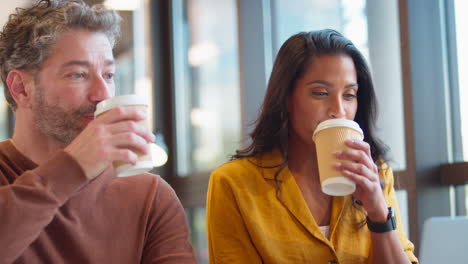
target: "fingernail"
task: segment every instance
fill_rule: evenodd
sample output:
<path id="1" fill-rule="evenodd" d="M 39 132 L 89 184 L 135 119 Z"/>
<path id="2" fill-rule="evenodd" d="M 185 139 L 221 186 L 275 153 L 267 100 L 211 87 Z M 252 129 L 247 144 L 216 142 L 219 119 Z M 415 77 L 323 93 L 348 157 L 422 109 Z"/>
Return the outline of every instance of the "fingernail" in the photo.
<path id="1" fill-rule="evenodd" d="M 334 152 L 335 157 L 338 157 L 342 155 L 342 151 L 336 151 L 338 152 Z"/>
<path id="2" fill-rule="evenodd" d="M 334 163 L 333 166 L 335 169 L 340 169 L 342 166 L 342 164 L 340 163 Z"/>

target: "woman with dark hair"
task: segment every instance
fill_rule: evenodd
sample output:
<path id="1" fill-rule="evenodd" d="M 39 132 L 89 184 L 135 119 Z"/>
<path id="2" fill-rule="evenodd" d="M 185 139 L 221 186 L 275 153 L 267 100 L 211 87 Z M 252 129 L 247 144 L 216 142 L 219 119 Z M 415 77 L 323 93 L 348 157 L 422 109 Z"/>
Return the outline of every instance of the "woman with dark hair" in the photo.
<path id="1" fill-rule="evenodd" d="M 377 104 L 370 71 L 362 55 L 350 41 L 334 30 L 322 30 L 295 34 L 284 43 L 276 57 L 261 112 L 251 135 L 251 144 L 233 155 L 232 160 L 216 169 L 211 175 L 207 200 L 207 228 L 209 247 L 210 263 L 389 263 L 417 263 L 413 244 L 407 239 L 402 227 L 393 186 L 393 173 L 385 163 L 386 146 L 376 138 L 375 127 L 377 112 Z M 356 190 L 352 195 L 331 197 L 322 192 L 318 171 L 316 150 L 312 135 L 318 124 L 322 121 L 335 118 L 354 120 L 360 125 L 365 135 L 364 140 L 346 141 L 348 149 L 334 154 L 338 159 L 351 162 L 341 162 L 334 164 L 334 168 L 356 183 Z"/>

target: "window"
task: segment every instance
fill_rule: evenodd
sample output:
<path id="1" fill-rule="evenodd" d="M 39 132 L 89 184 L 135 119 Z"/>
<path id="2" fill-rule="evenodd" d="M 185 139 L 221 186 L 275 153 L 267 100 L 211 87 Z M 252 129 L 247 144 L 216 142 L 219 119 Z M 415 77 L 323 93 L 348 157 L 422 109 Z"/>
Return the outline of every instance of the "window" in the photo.
<path id="1" fill-rule="evenodd" d="M 458 106 L 459 113 L 455 113 L 455 116 L 460 116 L 460 124 L 454 126 L 455 129 L 459 128 L 461 136 L 461 149 L 454 149 L 455 153 L 455 162 L 465 161 L 465 167 L 468 160 L 468 106 L 465 101 L 468 96 L 468 76 L 467 78 L 468 70 L 468 52 L 465 47 L 468 45 L 468 30 L 465 25 L 468 23 L 468 18 L 462 11 L 468 9 L 468 4 L 466 1 L 454 0 L 454 13 L 456 37 L 456 53 L 458 85 L 454 86 L 458 88 L 458 98 L 453 98 L 453 100 L 460 100 L 454 104 Z M 465 184 L 463 191 L 463 186 L 456 186 L 456 196 L 457 214 L 466 214 L 468 211 L 468 184 Z M 465 210 L 459 210 L 460 206 Z M 455 139 L 455 144 L 458 144 Z M 462 152 L 458 154 L 457 152 Z"/>
<path id="2" fill-rule="evenodd" d="M 102 3 L 110 8 L 117 10 L 122 19 L 121 28 L 121 35 L 113 51 L 116 62 L 116 71 L 114 79 L 116 88 L 115 95 L 136 94 L 149 99 L 149 112 L 150 128 L 154 129 L 154 123 L 153 116 L 154 108 L 152 103 L 153 91 L 151 74 L 150 43 L 148 33 L 148 26 L 149 2 L 139 0 L 131 1 L 117 1 L 107 0 Z"/>
<path id="3" fill-rule="evenodd" d="M 4 97 L 4 90 L 2 89 L 5 89 L 0 83 L 0 141 L 4 140 L 8 138 L 9 138 L 9 134 L 8 127 L 9 129 L 8 118 L 8 105 L 6 100 Z"/>
<path id="4" fill-rule="evenodd" d="M 465 101 L 468 96 L 468 51 L 466 48 L 468 44 L 468 28 L 465 26 L 468 22 L 468 18 L 463 11 L 468 9 L 468 2 L 460 0 L 455 0 L 455 16 L 456 38 L 458 68 L 459 94 L 459 99 L 461 123 L 462 146 L 463 160 L 468 162 L 468 106 Z"/>
<path id="5" fill-rule="evenodd" d="M 175 101 L 177 144 L 177 176 L 187 176 L 196 172 L 208 172 L 227 160 L 229 155 L 238 147 L 240 140 L 240 120 L 239 87 L 236 6 L 235 0 L 226 1 L 208 0 L 175 1 L 173 9 L 174 15 L 174 53 Z"/>
<path id="6" fill-rule="evenodd" d="M 276 28 L 276 37 L 274 45 L 276 49 L 292 35 L 301 31 L 307 31 L 328 28 L 337 30 L 347 37 L 351 39 L 364 55 L 368 58 L 368 47 L 366 7 L 366 0 L 346 0 L 348 1 L 336 0 L 325 1 L 317 0 L 292 0 L 288 1 L 278 0 L 274 0 L 274 17 L 278 18 L 275 22 Z"/>
<path id="7" fill-rule="evenodd" d="M 240 105 L 238 36 L 237 31 L 237 9 L 235 0 L 192 0 L 188 1 L 174 0 L 172 4 L 173 69 L 175 126 L 176 142 L 175 146 L 176 160 L 175 169 L 176 173 L 175 177 L 181 180 L 194 180 L 198 185 L 206 186 L 209 173 L 222 163 L 226 162 L 239 146 L 241 134 Z M 205 232 L 205 210 L 203 201 L 194 206 L 186 209 L 188 219 L 192 232 L 192 240 L 199 263 L 208 263 L 208 251 Z M 203 191 L 189 192 L 188 199 L 204 201 L 206 194 L 206 188 L 200 188 Z M 198 188 L 190 183 L 188 188 Z M 183 202 L 185 197 L 180 197 Z"/>
<path id="8" fill-rule="evenodd" d="M 205 207 L 196 207 L 194 208 L 187 208 L 186 213 L 188 220 L 190 224 L 191 234 L 190 232 L 191 237 L 191 241 L 195 248 L 198 262 L 201 264 L 208 264 L 208 245 L 206 235 L 206 212 Z"/>

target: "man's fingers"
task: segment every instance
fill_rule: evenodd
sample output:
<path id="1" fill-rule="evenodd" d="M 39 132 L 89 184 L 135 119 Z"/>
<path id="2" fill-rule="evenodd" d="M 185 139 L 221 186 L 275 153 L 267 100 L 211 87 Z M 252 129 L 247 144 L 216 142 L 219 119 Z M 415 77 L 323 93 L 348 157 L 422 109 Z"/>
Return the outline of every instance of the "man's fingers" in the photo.
<path id="1" fill-rule="evenodd" d="M 145 139 L 140 136 L 139 136 L 134 133 L 121 133 L 112 137 L 112 143 L 116 148 L 121 149 L 131 149 L 132 151 L 136 151 L 142 153 L 147 154 L 150 152 L 150 148 L 148 143 Z"/>
<path id="2" fill-rule="evenodd" d="M 102 123 L 109 124 L 121 121 L 128 120 L 138 121 L 143 120 L 147 118 L 147 114 L 143 111 L 134 108 L 126 107 L 116 107 L 98 116 L 96 120 L 97 120 Z"/>
<path id="3" fill-rule="evenodd" d="M 89 124 L 71 143 L 66 149 L 78 162 L 83 168 L 87 177 L 91 179 L 97 176 L 111 163 L 116 161 L 135 164 L 138 159 L 138 155 L 150 153 L 150 147 L 148 143 L 154 141 L 154 136 L 144 122 L 146 122 L 146 113 L 137 109 L 128 107 L 117 107 L 101 115 Z"/>
<path id="4" fill-rule="evenodd" d="M 138 160 L 138 155 L 134 152 L 128 149 L 118 149 L 113 152 L 113 160 L 116 161 L 134 164 L 136 164 Z"/>
<path id="5" fill-rule="evenodd" d="M 148 142 L 153 142 L 155 139 L 155 137 L 147 127 L 138 123 L 139 122 L 129 121 L 124 121 L 120 122 L 109 125 L 109 131 L 111 134 L 128 133 L 134 133 L 142 137 Z"/>

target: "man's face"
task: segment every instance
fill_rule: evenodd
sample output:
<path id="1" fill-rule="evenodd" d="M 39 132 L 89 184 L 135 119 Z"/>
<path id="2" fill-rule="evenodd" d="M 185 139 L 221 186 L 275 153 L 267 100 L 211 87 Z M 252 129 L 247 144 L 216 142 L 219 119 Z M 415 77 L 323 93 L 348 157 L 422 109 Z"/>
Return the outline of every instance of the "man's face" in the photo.
<path id="1" fill-rule="evenodd" d="M 69 144 L 94 118 L 93 114 L 97 103 L 114 95 L 115 89 L 113 78 L 115 72 L 115 68 L 111 45 L 105 34 L 80 30 L 75 30 L 62 33 L 56 42 L 50 49 L 49 56 L 44 62 L 39 72 L 34 77 L 34 101 L 32 107 L 34 124 L 37 129 L 45 135 L 62 143 Z"/>

